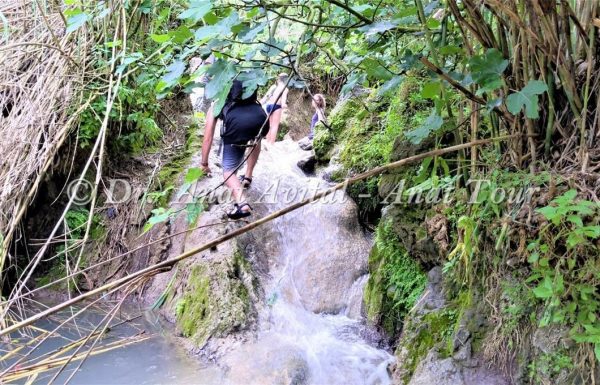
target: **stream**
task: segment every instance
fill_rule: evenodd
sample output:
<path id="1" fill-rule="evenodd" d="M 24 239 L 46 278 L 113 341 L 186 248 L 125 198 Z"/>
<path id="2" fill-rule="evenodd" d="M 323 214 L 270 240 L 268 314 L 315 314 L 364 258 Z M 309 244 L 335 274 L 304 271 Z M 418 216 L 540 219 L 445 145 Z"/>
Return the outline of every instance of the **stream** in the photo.
<path id="1" fill-rule="evenodd" d="M 355 205 L 343 191 L 334 196 L 311 204 L 277 219 L 260 230 L 274 235 L 273 239 L 254 245 L 258 252 L 269 256 L 269 278 L 262 280 L 268 305 L 260 312 L 259 331 L 254 341 L 243 344 L 219 359 L 219 366 L 226 368 L 218 384 L 357 384 L 387 384 L 391 382 L 386 368 L 395 360 L 386 350 L 377 348 L 373 330 L 367 327 L 361 314 L 363 288 L 368 277 L 367 261 L 371 242 L 358 223 Z M 296 166 L 296 162 L 309 153 L 300 150 L 296 142 L 285 140 L 263 152 L 256 168 L 254 181 L 248 197 L 257 206 L 264 205 L 271 212 L 282 208 L 318 190 L 328 186 L 321 177 L 308 177 Z M 257 239 L 269 238 L 258 232 Z"/>
<path id="2" fill-rule="evenodd" d="M 364 233 L 357 221 L 356 205 L 341 191 L 333 197 L 315 202 L 275 220 L 253 231 L 257 239 L 266 239 L 252 246 L 255 254 L 267 256 L 269 272 L 261 280 L 266 303 L 258 306 L 259 316 L 257 329 L 253 337 L 232 345 L 211 361 L 203 362 L 187 355 L 182 347 L 169 337 L 172 331 L 164 331 L 155 314 L 138 309 L 134 313 L 130 308 L 125 314 L 138 314 L 135 322 L 115 327 L 109 334 L 111 338 L 145 334 L 152 338 L 90 357 L 72 379 L 70 384 L 141 384 L 264 385 L 276 384 L 313 385 L 337 384 L 352 385 L 386 385 L 391 383 L 387 368 L 395 358 L 380 346 L 381 337 L 366 325 L 361 311 L 363 290 L 367 280 L 367 264 L 371 241 L 368 234 Z M 285 139 L 261 154 L 249 198 L 257 210 L 257 217 L 282 208 L 328 185 L 322 178 L 305 176 L 296 165 L 297 160 L 309 154 L 300 150 L 295 142 Z M 82 337 L 81 331 L 71 326 L 61 338 L 50 338 L 36 354 L 48 353 L 65 344 L 65 338 L 75 340 Z M 54 383 L 63 384 L 79 363 L 71 363 Z M 91 312 L 79 325 L 93 325 L 99 321 L 101 312 Z M 33 383 L 44 384 L 55 374 L 54 370 L 38 376 Z M 57 321 L 49 320 L 36 325 L 48 331 Z"/>

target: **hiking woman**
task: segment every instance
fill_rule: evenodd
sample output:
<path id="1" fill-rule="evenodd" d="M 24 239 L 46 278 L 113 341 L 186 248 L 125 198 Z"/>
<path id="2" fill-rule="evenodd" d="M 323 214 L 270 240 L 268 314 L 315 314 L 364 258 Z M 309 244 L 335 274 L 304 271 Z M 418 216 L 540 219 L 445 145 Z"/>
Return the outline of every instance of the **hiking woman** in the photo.
<path id="1" fill-rule="evenodd" d="M 269 116 L 269 131 L 267 135 L 267 142 L 272 145 L 277 139 L 278 132 L 282 114 L 282 109 L 287 107 L 287 102 L 288 90 L 287 86 L 288 80 L 288 74 L 282 73 L 278 75 L 276 83 L 270 87 L 268 91 L 261 100 L 261 104 L 265 106 L 266 111 Z"/>
<path id="2" fill-rule="evenodd" d="M 240 219 L 251 215 L 252 207 L 246 202 L 243 189 L 250 185 L 254 168 L 258 160 L 261 149 L 261 140 L 255 140 L 265 133 L 267 125 L 267 115 L 257 101 L 257 92 L 246 99 L 242 99 L 243 87 L 241 81 L 235 80 L 229 93 L 225 104 L 219 115 L 215 116 L 213 112 L 214 103 L 207 112 L 202 150 L 201 167 L 206 173 L 210 173 L 208 161 L 217 120 L 221 119 L 223 123 L 221 134 L 223 142 L 222 165 L 225 184 L 230 190 L 235 201 L 234 208 L 227 214 L 230 219 Z M 243 164 L 247 150 L 248 149 L 246 174 L 238 179 L 236 175 L 238 170 Z"/>
<path id="3" fill-rule="evenodd" d="M 312 143 L 314 136 L 314 128 L 318 122 L 325 122 L 325 113 L 326 103 L 324 95 L 320 94 L 314 94 L 311 105 L 315 111 L 312 117 L 310 126 L 310 130 L 309 135 L 305 138 L 299 141 L 299 146 L 304 150 L 312 150 Z"/>

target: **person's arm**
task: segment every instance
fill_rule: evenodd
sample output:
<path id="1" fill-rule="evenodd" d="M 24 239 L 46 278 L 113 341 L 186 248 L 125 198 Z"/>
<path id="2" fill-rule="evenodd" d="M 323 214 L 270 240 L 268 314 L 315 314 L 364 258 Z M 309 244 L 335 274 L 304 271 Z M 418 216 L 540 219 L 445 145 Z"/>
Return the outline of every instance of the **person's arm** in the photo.
<path id="1" fill-rule="evenodd" d="M 201 160 L 201 168 L 204 172 L 209 173 L 211 172 L 208 163 L 209 156 L 212 143 L 214 136 L 214 131 L 216 126 L 217 118 L 214 117 L 213 111 L 214 103 L 209 109 L 206 114 L 204 135 L 202 147 L 201 152 L 202 153 Z"/>
<path id="2" fill-rule="evenodd" d="M 287 104 L 287 100 L 288 94 L 289 89 L 286 87 L 283 93 L 282 98 L 282 102 L 281 104 L 284 109 L 288 108 Z"/>
<path id="3" fill-rule="evenodd" d="M 261 98 L 260 102 L 262 105 L 266 105 L 265 104 L 271 96 L 274 90 L 275 85 L 274 85 L 270 87 L 265 95 Z"/>

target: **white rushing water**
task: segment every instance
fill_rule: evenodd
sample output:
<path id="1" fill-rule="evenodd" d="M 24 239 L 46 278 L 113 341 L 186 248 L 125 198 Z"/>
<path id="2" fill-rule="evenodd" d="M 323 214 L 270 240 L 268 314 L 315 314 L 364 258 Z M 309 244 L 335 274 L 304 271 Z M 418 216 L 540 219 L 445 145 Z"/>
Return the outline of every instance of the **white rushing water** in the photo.
<path id="1" fill-rule="evenodd" d="M 314 203 L 280 218 L 267 225 L 275 235 L 276 242 L 262 245 L 262 253 L 270 254 L 270 279 L 263 283 L 269 305 L 264 307 L 260 319 L 259 332 L 256 341 L 248 343 L 223 357 L 221 364 L 229 368 L 223 379 L 225 383 L 240 384 L 288 383 L 293 384 L 390 384 L 387 368 L 394 358 L 386 351 L 373 346 L 364 336 L 370 334 L 360 314 L 363 287 L 366 282 L 366 266 L 370 243 L 357 224 L 354 204 L 341 192 L 336 197 Z M 304 154 L 292 140 L 278 143 L 262 155 L 256 170 L 251 197 L 262 195 L 263 200 L 269 201 L 266 206 L 270 213 L 291 203 L 289 198 L 301 199 L 304 194 L 290 192 L 300 190 L 309 191 L 327 187 L 321 178 L 307 178 L 296 166 L 297 160 Z"/>

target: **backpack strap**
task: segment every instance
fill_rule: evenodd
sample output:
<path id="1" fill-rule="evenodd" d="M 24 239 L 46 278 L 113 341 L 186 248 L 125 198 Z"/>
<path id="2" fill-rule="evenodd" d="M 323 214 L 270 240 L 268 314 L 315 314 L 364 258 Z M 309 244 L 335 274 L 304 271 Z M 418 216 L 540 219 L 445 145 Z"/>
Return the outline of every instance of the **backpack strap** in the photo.
<path id="1" fill-rule="evenodd" d="M 226 129 L 226 117 L 230 110 L 235 106 L 236 102 L 235 101 L 231 101 L 227 103 L 226 103 L 221 113 L 222 120 L 221 133 L 221 138 L 225 138 L 227 130 Z"/>

